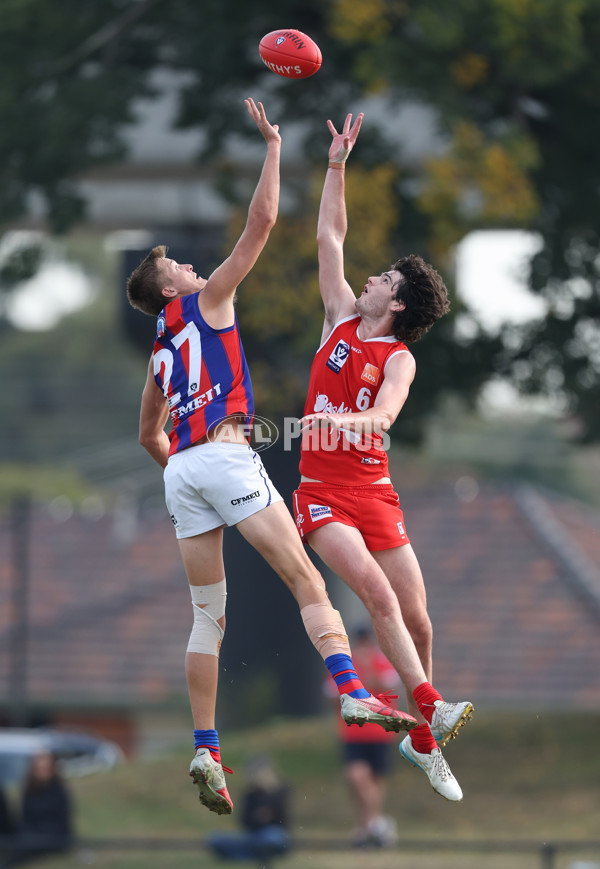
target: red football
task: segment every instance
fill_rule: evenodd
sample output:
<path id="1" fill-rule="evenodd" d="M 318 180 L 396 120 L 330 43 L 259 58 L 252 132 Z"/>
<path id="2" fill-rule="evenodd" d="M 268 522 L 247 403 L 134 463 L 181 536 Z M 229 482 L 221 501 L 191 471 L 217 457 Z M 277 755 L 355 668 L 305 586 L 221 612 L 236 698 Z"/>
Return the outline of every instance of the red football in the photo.
<path id="1" fill-rule="evenodd" d="M 296 79 L 309 77 L 318 71 L 322 62 L 321 51 L 315 42 L 305 34 L 298 30 L 291 29 L 289 30 L 277 30 L 269 33 L 262 38 L 259 47 L 259 52 L 263 61 L 270 70 L 284 77 Z"/>

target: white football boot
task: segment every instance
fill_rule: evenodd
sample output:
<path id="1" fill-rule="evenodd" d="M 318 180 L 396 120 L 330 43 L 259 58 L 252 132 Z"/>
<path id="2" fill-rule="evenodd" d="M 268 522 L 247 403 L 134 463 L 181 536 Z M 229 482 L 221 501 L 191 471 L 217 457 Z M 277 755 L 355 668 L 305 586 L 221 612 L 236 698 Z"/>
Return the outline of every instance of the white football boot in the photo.
<path id="1" fill-rule="evenodd" d="M 460 786 L 451 771 L 439 748 L 433 749 L 430 754 L 419 753 L 414 748 L 409 733 L 399 745 L 400 754 L 413 765 L 423 770 L 427 776 L 433 789 L 439 794 L 449 801 L 460 801 L 463 796 Z"/>
<path id="2" fill-rule="evenodd" d="M 474 708 L 471 702 L 466 701 L 454 703 L 446 702 L 442 700 L 438 700 L 434 702 L 434 709 L 430 726 L 434 737 L 437 743 L 443 748 L 448 742 L 456 737 L 458 730 L 472 718 Z"/>
<path id="3" fill-rule="evenodd" d="M 233 803 L 228 793 L 225 781 L 224 770 L 230 773 L 233 772 L 214 760 L 207 747 L 199 747 L 196 752 L 195 756 L 191 763 L 189 773 L 198 789 L 199 801 L 210 810 L 218 814 L 231 814 L 233 810 Z"/>

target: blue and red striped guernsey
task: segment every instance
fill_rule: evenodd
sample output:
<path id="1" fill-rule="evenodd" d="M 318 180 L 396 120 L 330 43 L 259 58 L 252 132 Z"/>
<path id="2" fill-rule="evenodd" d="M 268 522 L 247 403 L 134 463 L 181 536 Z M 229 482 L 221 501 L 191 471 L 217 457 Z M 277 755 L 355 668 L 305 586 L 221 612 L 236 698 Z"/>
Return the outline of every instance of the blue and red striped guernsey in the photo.
<path id="1" fill-rule="evenodd" d="M 169 434 L 171 455 L 194 444 L 228 415 L 236 413 L 244 415 L 248 428 L 252 422 L 254 407 L 251 379 L 240 338 L 237 317 L 231 327 L 218 330 L 209 326 L 202 317 L 198 305 L 198 293 L 177 298 L 166 306 L 158 317 L 153 359 L 155 381 L 168 401 L 170 417 L 173 425 Z"/>

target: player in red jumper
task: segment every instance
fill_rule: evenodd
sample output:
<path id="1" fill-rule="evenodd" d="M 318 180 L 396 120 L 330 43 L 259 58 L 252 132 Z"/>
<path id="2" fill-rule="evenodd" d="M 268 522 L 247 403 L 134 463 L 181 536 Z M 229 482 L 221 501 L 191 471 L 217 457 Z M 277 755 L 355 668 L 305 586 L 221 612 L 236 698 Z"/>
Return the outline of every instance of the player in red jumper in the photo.
<path id="1" fill-rule="evenodd" d="M 397 671 L 407 689 L 411 710 L 420 722 L 399 745 L 403 756 L 426 773 L 434 789 L 450 800 L 462 799 L 462 791 L 439 750 L 473 714 L 471 702 L 447 703 L 431 685 L 432 632 L 422 574 L 407 535 L 399 501 L 390 481 L 384 438 L 404 404 L 415 373 L 415 360 L 405 344 L 418 340 L 449 308 L 447 291 L 439 274 L 418 256 L 405 257 L 380 274 L 369 277 L 358 299 L 344 277 L 343 246 L 347 228 L 344 179 L 345 162 L 357 139 L 363 117 L 360 113 L 352 126 L 352 115 L 347 116 L 341 134 L 327 121 L 332 137 L 329 153 L 329 165 L 322 194 L 318 221 L 319 281 L 326 314 L 322 338 L 312 366 L 307 400 L 302 421 L 301 482 L 293 497 L 298 531 L 324 562 L 356 592 L 369 611 L 380 647 Z"/>
<path id="2" fill-rule="evenodd" d="M 174 525 L 191 592 L 194 620 L 186 657 L 186 673 L 194 723 L 195 753 L 190 769 L 202 803 L 217 814 L 229 814 L 234 808 L 225 783 L 215 722 L 219 650 L 224 635 L 226 590 L 222 549 L 224 525 L 234 525 L 283 579 L 298 603 L 306 630 L 338 685 L 343 717 L 347 722 L 371 720 L 392 731 L 405 730 L 417 724 L 413 717 L 392 709 L 366 691 L 355 673 L 341 617 L 331 606 L 322 577 L 310 562 L 296 533 L 293 519 L 269 478 L 258 454 L 251 449 L 247 439 L 254 410 L 251 384 L 234 310 L 235 288 L 250 271 L 266 243 L 278 212 L 280 139 L 277 126 L 269 124 L 261 103 L 245 100 L 248 112 L 267 142 L 267 152 L 261 175 L 250 205 L 246 226 L 231 255 L 206 279 L 196 274 L 192 266 L 167 258 L 164 246 L 155 247 L 129 278 L 127 288 L 130 304 L 158 318 L 156 339 L 142 398 L 139 441 L 164 470 L 166 502 Z M 173 422 L 168 436 L 164 428 L 169 419 Z"/>

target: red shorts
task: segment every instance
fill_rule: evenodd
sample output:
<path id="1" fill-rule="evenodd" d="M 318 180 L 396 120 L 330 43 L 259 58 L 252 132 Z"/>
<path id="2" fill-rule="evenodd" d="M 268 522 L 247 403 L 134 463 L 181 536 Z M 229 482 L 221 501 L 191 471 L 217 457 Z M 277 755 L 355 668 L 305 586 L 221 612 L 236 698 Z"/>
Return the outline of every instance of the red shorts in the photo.
<path id="1" fill-rule="evenodd" d="M 357 487 L 339 486 L 328 484 L 302 483 L 293 495 L 294 512 L 299 533 L 304 542 L 312 530 L 334 522 L 357 528 L 364 538 L 367 548 L 371 551 L 387 550 L 410 543 L 405 529 L 403 513 L 399 505 L 399 498 L 391 484 L 373 484 Z"/>

